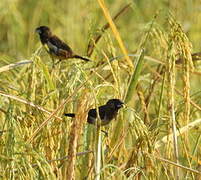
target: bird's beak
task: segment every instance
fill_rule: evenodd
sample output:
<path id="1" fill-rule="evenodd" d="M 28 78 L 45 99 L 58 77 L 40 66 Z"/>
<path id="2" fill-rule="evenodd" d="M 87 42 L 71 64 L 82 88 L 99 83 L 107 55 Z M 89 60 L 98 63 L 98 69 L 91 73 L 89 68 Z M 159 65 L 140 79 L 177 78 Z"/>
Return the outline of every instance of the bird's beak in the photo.
<path id="1" fill-rule="evenodd" d="M 38 28 L 37 29 L 36 27 L 35 32 L 39 34 L 41 33 L 41 30 Z"/>
<path id="2" fill-rule="evenodd" d="M 124 107 L 124 103 L 122 101 L 122 103 L 117 105 L 118 108 L 120 108 Z"/>

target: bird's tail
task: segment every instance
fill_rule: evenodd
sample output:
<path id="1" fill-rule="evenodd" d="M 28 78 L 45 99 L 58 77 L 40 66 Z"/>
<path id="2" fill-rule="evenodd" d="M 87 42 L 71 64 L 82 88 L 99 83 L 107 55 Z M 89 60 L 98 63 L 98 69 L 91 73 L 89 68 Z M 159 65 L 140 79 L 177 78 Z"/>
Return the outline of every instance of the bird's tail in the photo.
<path id="1" fill-rule="evenodd" d="M 74 118 L 75 117 L 75 113 L 65 113 L 64 115 L 68 117 L 70 117 Z"/>
<path id="2" fill-rule="evenodd" d="M 83 57 L 78 55 L 74 55 L 73 58 L 81 59 L 85 61 L 92 61 L 90 59 L 86 58 Z"/>

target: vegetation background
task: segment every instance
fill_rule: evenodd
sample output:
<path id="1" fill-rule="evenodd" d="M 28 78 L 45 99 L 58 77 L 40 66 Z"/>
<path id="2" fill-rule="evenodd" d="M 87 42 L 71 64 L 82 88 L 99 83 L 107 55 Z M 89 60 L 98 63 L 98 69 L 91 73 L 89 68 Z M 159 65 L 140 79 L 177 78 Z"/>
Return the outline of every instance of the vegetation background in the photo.
<path id="1" fill-rule="evenodd" d="M 199 179 L 201 175 L 200 148 L 201 131 L 200 127 L 201 119 L 200 63 L 201 33 L 201 2 L 194 0 L 182 0 L 178 1 L 168 0 L 138 0 L 134 1 L 126 0 L 105 0 L 85 0 L 79 1 L 67 0 L 1 0 L 0 5 L 0 126 L 0 179 L 162 179 Z M 88 63 L 79 60 L 71 59 L 64 61 L 52 68 L 52 60 L 41 46 L 38 36 L 34 33 L 36 26 L 47 25 L 60 37 L 71 46 L 74 51 L 81 55 L 89 56 L 93 61 Z M 108 136 L 101 134 L 99 128 L 85 124 L 87 112 L 90 108 L 103 104 L 110 98 L 120 98 L 126 103 L 126 107 L 120 111 L 117 119 L 103 129 L 108 132 Z M 63 112 L 77 112 L 76 119 L 63 117 Z"/>

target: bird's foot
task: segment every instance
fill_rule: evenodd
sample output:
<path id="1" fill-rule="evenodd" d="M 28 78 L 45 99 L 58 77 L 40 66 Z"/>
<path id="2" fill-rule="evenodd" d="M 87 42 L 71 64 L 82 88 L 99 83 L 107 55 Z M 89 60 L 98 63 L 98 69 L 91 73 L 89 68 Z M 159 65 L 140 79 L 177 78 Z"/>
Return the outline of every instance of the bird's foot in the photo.
<path id="1" fill-rule="evenodd" d="M 103 130 L 100 130 L 106 135 L 104 136 L 108 137 L 108 132 L 107 132 Z"/>

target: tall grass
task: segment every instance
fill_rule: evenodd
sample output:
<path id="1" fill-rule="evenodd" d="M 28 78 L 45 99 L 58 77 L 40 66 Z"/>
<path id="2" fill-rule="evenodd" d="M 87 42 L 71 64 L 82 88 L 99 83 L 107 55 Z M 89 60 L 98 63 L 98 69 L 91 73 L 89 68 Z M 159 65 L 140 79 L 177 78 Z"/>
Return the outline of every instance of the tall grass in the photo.
<path id="1" fill-rule="evenodd" d="M 144 0 L 133 2 L 120 0 L 112 1 L 94 0 L 72 1 L 39 0 L 31 1 L 19 0 L 11 1 L 1 0 L 0 7 L 0 23 L 1 27 L 0 40 L 0 120 L 0 178 L 5 179 L 124 179 L 197 179 L 201 176 L 200 163 L 200 127 L 201 122 L 200 79 L 200 62 L 192 60 L 191 53 L 200 51 L 200 3 L 196 1 L 182 0 L 177 2 L 153 0 L 151 4 Z M 52 68 L 52 60 L 41 45 L 37 36 L 34 32 L 35 28 L 40 25 L 47 25 L 79 54 L 88 55 L 94 61 L 86 63 L 79 60 L 71 59 L 64 61 Z M 95 127 L 86 123 L 87 113 L 90 108 L 97 107 L 112 98 L 125 99 L 126 107 L 120 110 L 118 117 L 105 127 Z M 76 112 L 76 117 L 72 119 L 63 116 L 63 112 Z M 108 136 L 99 133 L 101 129 L 108 132 Z"/>

